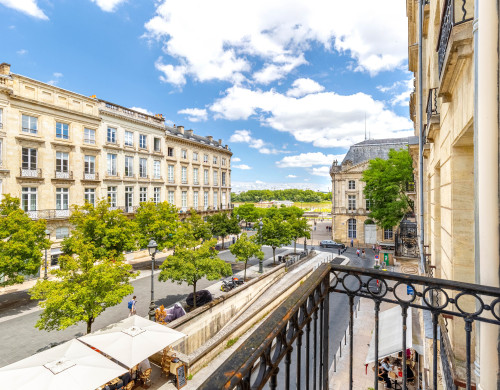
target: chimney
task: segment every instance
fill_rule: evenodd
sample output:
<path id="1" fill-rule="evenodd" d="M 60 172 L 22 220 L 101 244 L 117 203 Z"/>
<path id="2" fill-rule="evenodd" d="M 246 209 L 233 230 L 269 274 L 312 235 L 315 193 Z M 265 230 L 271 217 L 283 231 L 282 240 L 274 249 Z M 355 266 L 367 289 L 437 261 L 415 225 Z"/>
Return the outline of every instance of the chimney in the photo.
<path id="1" fill-rule="evenodd" d="M 211 143 L 213 141 L 213 137 L 212 136 L 208 136 L 206 137 Z"/>
<path id="2" fill-rule="evenodd" d="M 10 75 L 10 69 L 11 65 L 7 63 L 4 62 L 0 64 L 0 74 L 5 75 Z"/>
<path id="3" fill-rule="evenodd" d="M 186 130 L 187 135 L 192 136 L 193 135 L 193 131 L 191 128 L 190 130 Z"/>
<path id="4" fill-rule="evenodd" d="M 222 145 L 222 139 L 219 139 L 218 142 L 219 145 Z"/>
<path id="5" fill-rule="evenodd" d="M 184 134 L 184 126 L 177 126 L 177 128 L 181 134 Z"/>

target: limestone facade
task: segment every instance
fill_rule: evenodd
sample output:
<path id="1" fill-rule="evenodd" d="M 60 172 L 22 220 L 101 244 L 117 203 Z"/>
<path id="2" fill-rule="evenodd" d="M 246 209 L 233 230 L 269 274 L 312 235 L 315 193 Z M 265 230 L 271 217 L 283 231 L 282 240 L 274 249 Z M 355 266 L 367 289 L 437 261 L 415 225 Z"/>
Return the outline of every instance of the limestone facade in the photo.
<path id="1" fill-rule="evenodd" d="M 199 136 L 181 126 L 167 127 L 162 115 L 149 115 L 92 97 L 88 97 L 10 72 L 10 64 L 0 64 L 0 192 L 20 198 L 22 207 L 33 219 L 46 219 L 51 238 L 54 242 L 52 254 L 57 257 L 60 240 L 69 233 L 69 218 L 72 205 L 83 205 L 85 200 L 94 203 L 101 199 L 109 199 L 113 207 L 121 208 L 126 214 L 132 216 L 142 200 L 168 201 L 178 207 L 182 218 L 187 210 L 193 208 L 203 215 L 231 208 L 231 150 L 219 140 Z"/>

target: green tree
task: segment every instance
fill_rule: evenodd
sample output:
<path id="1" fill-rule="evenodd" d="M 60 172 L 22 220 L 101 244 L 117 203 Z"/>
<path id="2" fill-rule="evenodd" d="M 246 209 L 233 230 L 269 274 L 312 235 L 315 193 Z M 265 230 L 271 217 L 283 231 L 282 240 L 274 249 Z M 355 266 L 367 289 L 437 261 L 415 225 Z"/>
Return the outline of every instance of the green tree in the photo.
<path id="1" fill-rule="evenodd" d="M 252 203 L 248 203 L 250 204 L 245 204 L 240 206 L 233 209 L 233 215 L 234 215 L 238 216 L 240 220 L 244 220 L 246 224 L 246 227 L 248 227 L 248 222 L 255 222 L 259 219 L 260 215 L 259 209 L 255 207 L 256 206 Z"/>
<path id="2" fill-rule="evenodd" d="M 180 224 L 179 215 L 177 209 L 172 205 L 166 201 L 157 204 L 151 201 L 146 202 L 142 202 L 137 210 L 135 218 L 138 228 L 138 242 L 140 248 L 145 248 L 151 239 L 154 239 L 157 243 L 160 251 L 166 248 L 173 248 L 175 241 L 175 234 Z"/>
<path id="3" fill-rule="evenodd" d="M 0 204 L 0 286 L 10 285 L 24 282 L 24 275 L 35 275 L 40 269 L 42 258 L 42 250 L 50 247 L 50 243 L 45 234 L 46 226 L 45 220 L 33 221 L 24 211 L 19 208 L 20 204 L 19 199 L 6 194 Z"/>
<path id="4" fill-rule="evenodd" d="M 53 280 L 39 280 L 35 286 L 30 290 L 31 299 L 41 300 L 38 304 L 43 310 L 35 326 L 42 330 L 61 330 L 83 321 L 87 326 L 87 333 L 91 332 L 92 325 L 96 318 L 108 308 L 121 303 L 124 297 L 132 293 L 134 289 L 130 283 L 130 278 L 134 278 L 138 275 L 132 273 L 132 266 L 124 262 L 123 257 L 110 259 L 106 258 L 98 259 L 94 257 L 96 250 L 93 244 L 85 244 L 82 240 L 74 245 L 75 255 L 64 255 L 59 258 L 60 268 L 50 272 L 57 278 Z"/>
<path id="5" fill-rule="evenodd" d="M 297 239 L 303 237 L 310 238 L 310 227 L 308 223 L 306 218 L 298 218 L 295 216 L 292 217 L 287 220 L 291 227 L 291 236 L 294 242 L 294 253 L 296 253 L 296 243 Z"/>
<path id="6" fill-rule="evenodd" d="M 262 245 L 267 245 L 272 247 L 273 251 L 273 262 L 275 265 L 275 254 L 276 248 L 278 248 L 289 243 L 292 239 L 292 228 L 288 222 L 283 220 L 282 215 L 278 215 L 273 218 L 264 218 L 263 225 L 261 230 L 262 240 Z"/>
<path id="7" fill-rule="evenodd" d="M 390 228 L 397 225 L 406 213 L 413 210 L 413 204 L 406 194 L 406 190 L 407 184 L 413 181 L 413 175 L 412 158 L 407 150 L 389 150 L 389 159 L 385 160 L 378 158 L 370 161 L 368 169 L 364 171 L 362 179 L 366 184 L 364 190 L 365 197 L 371 201 L 371 210 L 369 216 L 382 228 Z"/>
<path id="8" fill-rule="evenodd" d="M 176 247 L 175 254 L 168 256 L 160 267 L 161 271 L 159 275 L 159 281 L 165 281 L 170 280 L 179 284 L 186 283 L 190 286 L 193 286 L 194 306 L 196 309 L 196 288 L 198 281 L 205 277 L 208 280 L 216 280 L 232 274 L 231 266 L 217 257 L 217 251 L 212 248 L 216 245 L 216 239 L 203 242 L 199 245 L 196 241 L 187 244 L 181 247 Z"/>
<path id="9" fill-rule="evenodd" d="M 226 213 L 219 213 L 214 215 L 207 218 L 207 222 L 209 223 L 212 235 L 216 237 L 221 237 L 222 241 L 222 246 L 224 249 L 224 238 L 231 234 L 239 234 L 240 230 L 238 222 L 236 218 L 232 216 L 231 217 Z"/>
<path id="10" fill-rule="evenodd" d="M 303 210 L 298 207 L 294 206 L 286 207 L 283 206 L 278 209 L 281 214 L 285 220 L 289 220 L 295 218 L 299 218 L 303 216 L 304 212 Z"/>
<path id="11" fill-rule="evenodd" d="M 234 244 L 229 247 L 230 252 L 236 257 L 237 262 L 243 261 L 245 263 L 244 274 L 244 280 L 246 280 L 246 275 L 247 263 L 250 258 L 255 257 L 262 261 L 264 258 L 264 253 L 261 249 L 261 245 L 255 241 L 258 240 L 258 236 L 254 236 L 250 238 L 247 235 L 247 233 L 243 233 L 240 237 Z"/>
<path id="12" fill-rule="evenodd" d="M 87 203 L 83 206 L 75 206 L 75 210 L 70 217 L 70 222 L 73 227 L 71 236 L 64 239 L 62 243 L 63 252 L 70 255 L 75 253 L 82 245 L 86 245 L 95 252 L 91 255 L 96 259 L 120 259 L 125 251 L 131 251 L 136 249 L 137 231 L 136 224 L 125 216 L 123 214 L 121 210 L 110 210 L 108 202 L 101 200 L 95 207 L 91 204 Z"/>
<path id="13" fill-rule="evenodd" d="M 192 236 L 194 240 L 199 241 L 209 240 L 212 236 L 210 225 L 206 222 L 203 219 L 193 208 L 190 212 L 190 216 L 185 221 L 188 225 Z"/>

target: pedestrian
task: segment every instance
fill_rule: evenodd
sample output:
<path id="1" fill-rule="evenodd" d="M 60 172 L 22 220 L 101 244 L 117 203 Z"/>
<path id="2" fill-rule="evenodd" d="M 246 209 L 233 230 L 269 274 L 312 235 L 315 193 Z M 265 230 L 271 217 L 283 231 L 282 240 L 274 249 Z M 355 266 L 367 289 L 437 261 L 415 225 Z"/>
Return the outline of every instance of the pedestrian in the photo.
<path id="1" fill-rule="evenodd" d="M 351 239 L 350 246 L 353 247 L 353 239 Z"/>
<path id="2" fill-rule="evenodd" d="M 375 244 L 372 245 L 372 250 L 375 251 Z"/>
<path id="3" fill-rule="evenodd" d="M 129 316 L 129 317 L 135 315 L 136 313 L 136 305 L 137 301 L 136 300 L 136 296 L 133 296 L 132 300 L 128 302 Z"/>
<path id="4" fill-rule="evenodd" d="M 362 249 L 362 258 L 363 258 L 367 257 L 365 255 L 365 249 Z"/>
<path id="5" fill-rule="evenodd" d="M 356 251 L 357 257 L 361 256 L 360 255 L 360 252 L 359 247 Z"/>

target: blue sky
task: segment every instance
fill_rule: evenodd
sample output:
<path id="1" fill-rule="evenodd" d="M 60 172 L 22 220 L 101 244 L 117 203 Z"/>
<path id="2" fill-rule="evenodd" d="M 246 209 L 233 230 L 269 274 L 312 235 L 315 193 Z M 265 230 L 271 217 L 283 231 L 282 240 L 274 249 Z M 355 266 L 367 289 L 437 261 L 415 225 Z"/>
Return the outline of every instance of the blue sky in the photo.
<path id="1" fill-rule="evenodd" d="M 162 0 L 158 1 L 106 0 L 0 0 L 0 33 L 2 37 L 0 61 L 12 64 L 11 71 L 87 95 L 94 95 L 121 105 L 164 115 L 169 124 L 183 125 L 201 135 L 210 135 L 230 145 L 234 154 L 232 162 L 232 182 L 234 191 L 268 188 L 305 188 L 327 190 L 330 186 L 328 169 L 334 159 L 342 159 L 349 146 L 365 138 L 365 124 L 372 138 L 386 138 L 412 135 L 412 125 L 408 117 L 408 101 L 413 82 L 407 68 L 407 25 L 405 2 L 401 0 L 384 0 L 383 6 L 372 0 L 254 0 L 247 2 L 228 0 Z"/>

